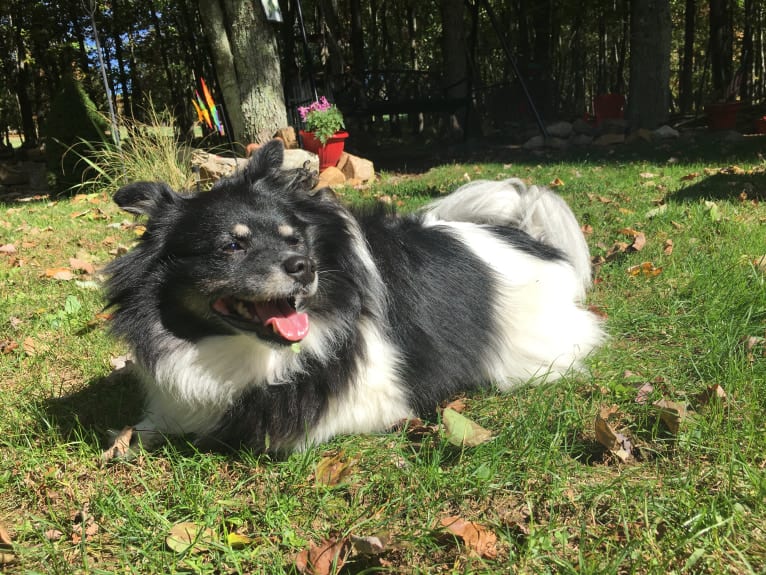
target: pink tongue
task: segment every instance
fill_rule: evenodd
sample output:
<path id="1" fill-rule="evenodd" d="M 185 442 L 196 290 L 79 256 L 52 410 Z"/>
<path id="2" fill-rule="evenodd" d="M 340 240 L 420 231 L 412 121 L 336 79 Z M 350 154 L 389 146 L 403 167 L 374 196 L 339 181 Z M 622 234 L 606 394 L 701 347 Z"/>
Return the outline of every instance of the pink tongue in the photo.
<path id="1" fill-rule="evenodd" d="M 298 312 L 286 302 L 266 302 L 266 303 L 256 303 L 256 312 L 263 323 L 267 326 L 274 326 L 278 334 L 288 341 L 299 341 L 306 337 L 309 330 L 309 323 L 307 314 Z"/>

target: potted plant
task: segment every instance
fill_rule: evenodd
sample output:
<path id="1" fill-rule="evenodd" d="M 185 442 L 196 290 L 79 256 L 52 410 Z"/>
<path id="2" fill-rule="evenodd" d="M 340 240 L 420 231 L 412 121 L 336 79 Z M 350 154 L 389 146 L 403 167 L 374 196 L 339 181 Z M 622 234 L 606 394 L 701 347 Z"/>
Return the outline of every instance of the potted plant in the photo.
<path id="1" fill-rule="evenodd" d="M 741 78 L 740 73 L 737 73 L 722 92 L 719 89 L 719 98 L 705 106 L 705 112 L 707 116 L 709 129 L 714 130 L 731 130 L 736 129 L 737 115 L 742 103 L 736 100 Z"/>
<path id="2" fill-rule="evenodd" d="M 313 102 L 308 106 L 297 108 L 306 129 L 300 131 L 304 149 L 317 154 L 320 160 L 320 171 L 337 164 L 343 151 L 345 140 L 348 136 L 348 132 L 344 131 L 345 126 L 342 114 L 338 108 L 323 96 L 318 100 Z"/>

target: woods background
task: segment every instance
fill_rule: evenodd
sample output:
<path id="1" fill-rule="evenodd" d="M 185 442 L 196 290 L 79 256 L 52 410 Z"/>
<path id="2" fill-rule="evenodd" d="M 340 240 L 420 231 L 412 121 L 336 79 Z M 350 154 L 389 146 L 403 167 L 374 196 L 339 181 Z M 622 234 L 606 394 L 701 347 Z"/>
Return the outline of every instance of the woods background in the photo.
<path id="1" fill-rule="evenodd" d="M 615 93 L 627 96 L 626 116 L 632 127 L 653 127 L 673 117 L 700 114 L 707 103 L 737 99 L 752 106 L 763 102 L 766 89 L 764 30 L 766 6 L 757 0 L 585 0 L 578 2 L 515 0 L 303 0 L 301 5 L 307 36 L 304 48 L 295 0 L 279 0 L 284 23 L 267 22 L 258 1 L 224 0 L 197 3 L 192 0 L 63 0 L 59 2 L 4 0 L 0 4 L 0 127 L 3 143 L 10 145 L 9 135 L 18 131 L 26 147 L 38 145 L 51 101 L 68 73 L 73 72 L 100 110 L 107 111 L 107 93 L 101 81 L 96 38 L 100 41 L 113 107 L 123 116 L 142 119 L 151 100 L 155 108 L 169 108 L 183 132 L 197 120 L 191 101 L 200 77 L 207 78 L 237 141 L 258 141 L 268 137 L 274 128 L 294 120 L 294 106 L 313 98 L 312 78 L 318 93 L 336 101 L 352 124 L 358 120 L 373 130 L 385 115 L 386 129 L 396 128 L 398 119 L 415 132 L 430 128 L 423 115 L 445 113 L 433 129 L 485 134 L 532 122 L 534 116 L 513 67 L 513 58 L 544 121 L 579 118 L 593 112 L 592 101 L 599 94 Z"/>

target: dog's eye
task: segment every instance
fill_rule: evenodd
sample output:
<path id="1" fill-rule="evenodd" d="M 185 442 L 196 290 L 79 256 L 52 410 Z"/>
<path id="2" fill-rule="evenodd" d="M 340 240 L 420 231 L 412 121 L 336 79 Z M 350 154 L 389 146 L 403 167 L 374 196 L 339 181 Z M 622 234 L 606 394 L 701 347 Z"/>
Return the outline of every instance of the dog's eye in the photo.
<path id="1" fill-rule="evenodd" d="M 286 240 L 287 244 L 292 247 L 299 245 L 301 243 L 301 239 L 297 236 L 290 236 L 286 238 Z"/>
<path id="2" fill-rule="evenodd" d="M 244 250 L 244 248 L 240 242 L 236 241 L 232 241 L 230 242 L 224 246 L 224 250 L 228 252 L 234 252 Z"/>

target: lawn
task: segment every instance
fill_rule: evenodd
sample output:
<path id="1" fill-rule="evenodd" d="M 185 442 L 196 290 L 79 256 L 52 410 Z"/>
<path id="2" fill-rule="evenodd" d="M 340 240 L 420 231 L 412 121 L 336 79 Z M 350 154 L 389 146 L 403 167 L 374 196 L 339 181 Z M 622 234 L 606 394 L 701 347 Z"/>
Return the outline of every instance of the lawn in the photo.
<path id="1" fill-rule="evenodd" d="M 471 179 L 514 177 L 554 187 L 570 203 L 583 226 L 594 257 L 596 279 L 587 304 L 604 318 L 610 341 L 588 360 L 590 373 L 500 396 L 489 393 L 460 399 L 462 414 L 492 433 L 492 439 L 473 447 L 452 445 L 438 419 L 386 434 L 344 437 L 286 457 L 200 453 L 182 440 L 130 462 L 102 463 L 107 432 L 138 420 L 142 396 L 129 367 L 120 369 L 127 349 L 108 335 L 108 316 L 99 287 L 101 267 L 136 241 L 142 227 L 110 203 L 110 188 L 72 197 L 36 198 L 0 204 L 0 399 L 0 573 L 292 573 L 299 569 L 317 573 L 762 573 L 766 571 L 766 264 L 766 171 L 763 136 L 730 145 L 705 135 L 698 142 L 536 155 L 500 148 L 415 175 L 387 172 L 370 188 L 337 190 L 349 202 L 386 201 L 406 211 Z"/>

